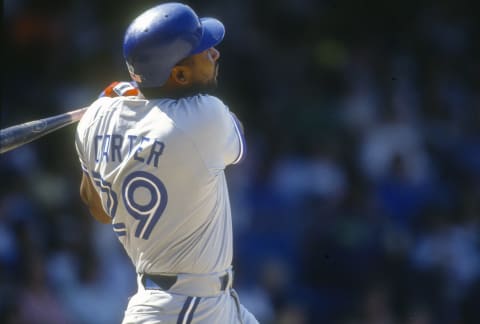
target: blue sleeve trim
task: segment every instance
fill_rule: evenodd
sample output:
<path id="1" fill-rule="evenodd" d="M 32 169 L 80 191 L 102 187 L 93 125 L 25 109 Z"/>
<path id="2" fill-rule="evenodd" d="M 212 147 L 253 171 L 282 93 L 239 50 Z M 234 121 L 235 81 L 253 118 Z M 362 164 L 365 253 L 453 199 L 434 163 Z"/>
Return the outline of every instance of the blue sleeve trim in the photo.
<path id="1" fill-rule="evenodd" d="M 113 226 L 114 233 L 119 237 L 125 236 L 127 234 L 126 229 L 126 225 L 123 223 L 114 223 Z"/>
<path id="2" fill-rule="evenodd" d="M 116 213 L 118 202 L 117 196 L 116 194 L 112 189 L 111 183 L 108 182 L 103 179 L 100 174 L 96 172 L 92 172 L 94 184 L 103 192 L 107 194 L 107 205 L 108 213 L 110 217 L 114 218 Z"/>

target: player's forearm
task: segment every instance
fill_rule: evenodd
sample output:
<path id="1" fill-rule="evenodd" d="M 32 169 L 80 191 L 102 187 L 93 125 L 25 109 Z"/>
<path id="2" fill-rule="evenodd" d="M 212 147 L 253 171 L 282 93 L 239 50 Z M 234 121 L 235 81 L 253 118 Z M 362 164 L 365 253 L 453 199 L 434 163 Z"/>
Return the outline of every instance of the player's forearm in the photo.
<path id="1" fill-rule="evenodd" d="M 101 223 L 106 224 L 110 224 L 111 222 L 111 218 L 101 209 L 89 207 L 89 210 L 91 214 L 95 219 Z"/>

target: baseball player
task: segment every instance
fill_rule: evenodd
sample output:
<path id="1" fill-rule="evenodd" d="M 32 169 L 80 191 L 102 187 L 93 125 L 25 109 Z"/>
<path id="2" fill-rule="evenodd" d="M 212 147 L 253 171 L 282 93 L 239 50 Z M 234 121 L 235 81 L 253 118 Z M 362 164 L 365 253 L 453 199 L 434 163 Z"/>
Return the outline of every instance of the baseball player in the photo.
<path id="1" fill-rule="evenodd" d="M 127 29 L 124 40 L 124 55 L 133 83 L 122 82 L 113 84 L 104 91 L 105 96 L 96 100 L 89 108 L 78 125 L 75 142 L 83 173 L 80 192 L 92 215 L 100 222 L 110 224 L 134 264 L 137 274 L 138 292 L 130 298 L 122 323 L 209 323 L 258 323 L 254 316 L 245 309 L 232 287 L 232 226 L 230 205 L 224 170 L 226 166 L 240 162 L 245 156 L 245 143 L 241 124 L 222 101 L 206 93 L 217 83 L 219 51 L 214 48 L 224 38 L 224 25 L 215 18 L 199 18 L 189 6 L 179 3 L 165 3 L 149 9 L 136 18 Z"/>

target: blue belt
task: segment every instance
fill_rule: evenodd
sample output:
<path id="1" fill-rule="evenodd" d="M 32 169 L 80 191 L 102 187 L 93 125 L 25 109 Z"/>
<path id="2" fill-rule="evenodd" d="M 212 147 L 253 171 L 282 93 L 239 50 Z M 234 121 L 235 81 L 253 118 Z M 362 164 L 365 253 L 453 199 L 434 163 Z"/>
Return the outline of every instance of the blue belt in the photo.
<path id="1" fill-rule="evenodd" d="M 178 275 L 170 275 L 148 274 L 141 274 L 141 280 L 142 284 L 146 290 L 159 290 L 168 291 L 176 283 L 178 279 Z M 225 291 L 229 284 L 229 276 L 231 272 L 226 272 L 226 273 L 218 277 L 218 279 L 220 282 L 220 290 Z"/>

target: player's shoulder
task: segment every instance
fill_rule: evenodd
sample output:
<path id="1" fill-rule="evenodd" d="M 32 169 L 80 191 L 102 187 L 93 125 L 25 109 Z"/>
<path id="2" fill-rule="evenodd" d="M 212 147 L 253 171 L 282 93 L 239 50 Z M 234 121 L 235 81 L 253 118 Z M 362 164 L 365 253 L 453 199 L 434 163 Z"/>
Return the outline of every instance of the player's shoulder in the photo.
<path id="1" fill-rule="evenodd" d="M 101 110 L 105 107 L 109 106 L 112 98 L 104 97 L 102 97 L 97 99 L 92 103 L 90 105 L 82 117 L 78 124 L 77 129 L 80 130 L 87 128 L 90 123 L 95 120 L 97 116 L 101 113 Z"/>
<path id="2" fill-rule="evenodd" d="M 225 105 L 223 101 L 219 98 L 215 96 L 206 94 L 200 94 L 195 96 L 194 95 L 195 100 L 198 100 L 200 104 L 202 104 L 208 106 L 225 107 Z"/>
<path id="3" fill-rule="evenodd" d="M 80 123 L 90 123 L 94 121 L 113 109 L 117 109 L 123 107 L 131 107 L 140 105 L 144 105 L 147 101 L 143 98 L 135 97 L 109 97 L 105 96 L 97 99 L 91 103 L 81 120 Z"/>
<path id="4" fill-rule="evenodd" d="M 170 101 L 169 108 L 164 110 L 171 118 L 177 127 L 189 132 L 195 132 L 206 127 L 210 127 L 216 124 L 222 124 L 228 113 L 228 109 L 223 102 L 223 101 L 216 97 L 211 95 L 195 95 L 193 96 L 185 97 L 175 100 Z"/>
<path id="5" fill-rule="evenodd" d="M 182 102 L 179 102 L 180 105 L 185 107 L 191 113 L 202 116 L 207 117 L 213 117 L 217 115 L 221 115 L 225 114 L 228 110 L 228 108 L 222 100 L 216 96 L 204 94 L 201 94 L 193 96 L 184 98 L 183 97 Z"/>

